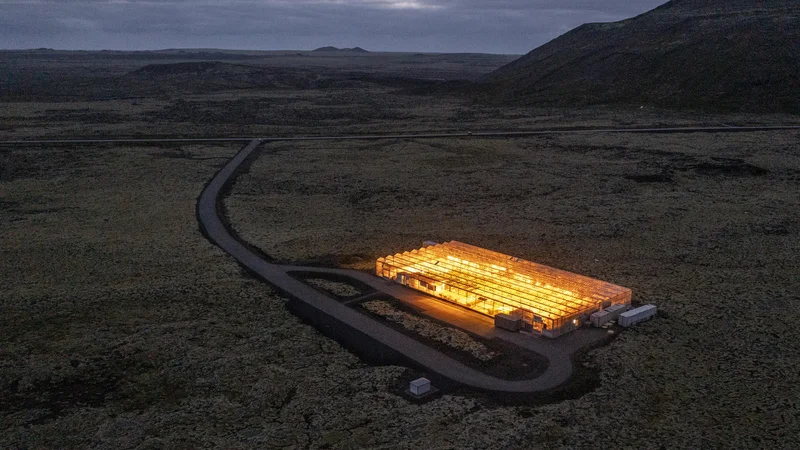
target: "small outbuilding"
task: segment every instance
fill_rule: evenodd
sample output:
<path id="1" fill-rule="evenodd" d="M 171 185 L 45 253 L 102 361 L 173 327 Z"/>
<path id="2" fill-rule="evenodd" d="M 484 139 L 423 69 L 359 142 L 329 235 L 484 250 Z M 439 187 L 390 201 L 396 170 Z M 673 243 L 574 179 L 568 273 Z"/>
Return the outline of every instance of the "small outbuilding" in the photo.
<path id="1" fill-rule="evenodd" d="M 431 383 L 429 379 L 424 378 L 420 378 L 410 382 L 409 386 L 409 390 L 413 395 L 417 396 L 421 396 L 426 394 L 430 392 L 431 388 Z"/>
<path id="2" fill-rule="evenodd" d="M 516 332 L 520 330 L 521 321 L 521 317 L 518 316 L 516 317 L 509 314 L 499 313 L 494 316 L 494 323 L 495 327 L 504 329 Z"/>

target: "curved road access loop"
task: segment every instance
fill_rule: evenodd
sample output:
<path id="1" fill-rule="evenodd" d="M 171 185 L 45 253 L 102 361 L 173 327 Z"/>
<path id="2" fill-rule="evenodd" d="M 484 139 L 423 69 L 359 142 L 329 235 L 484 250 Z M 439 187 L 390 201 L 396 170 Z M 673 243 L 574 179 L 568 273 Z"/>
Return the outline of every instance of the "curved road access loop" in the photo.
<path id="1" fill-rule="evenodd" d="M 262 143 L 292 140 L 348 140 L 444 137 L 454 138 L 479 137 L 516 137 L 535 134 L 568 133 L 696 133 L 724 133 L 750 131 L 794 130 L 799 127 L 756 127 L 744 128 L 726 127 L 720 128 L 649 129 L 588 130 L 569 130 L 512 133 L 456 134 L 390 136 L 364 136 L 313 138 L 279 138 L 254 140 L 241 150 L 218 172 L 201 193 L 197 207 L 198 220 L 208 239 L 232 256 L 243 266 L 301 304 L 304 310 L 320 314 L 365 336 L 400 355 L 413 365 L 423 368 L 450 380 L 478 389 L 503 393 L 533 393 L 551 390 L 563 384 L 571 377 L 573 370 L 571 352 L 544 339 L 536 339 L 499 329 L 491 331 L 493 336 L 532 350 L 546 358 L 549 362 L 545 372 L 532 380 L 506 380 L 489 375 L 467 366 L 444 354 L 316 290 L 291 276 L 292 272 L 311 272 L 332 274 L 353 278 L 379 291 L 399 298 L 408 297 L 408 289 L 377 277 L 353 270 L 283 265 L 269 263 L 233 236 L 220 218 L 218 207 L 221 192 L 240 167 Z"/>
<path id="2" fill-rule="evenodd" d="M 249 270 L 289 296 L 382 344 L 400 354 L 414 364 L 461 384 L 483 390 L 514 393 L 529 393 L 550 390 L 564 383 L 572 375 L 572 364 L 569 355 L 563 354 L 555 349 L 551 352 L 537 348 L 538 352 L 550 361 L 545 373 L 532 380 L 513 381 L 500 379 L 475 370 L 412 338 L 364 315 L 292 277 L 289 273 L 300 271 L 329 273 L 351 277 L 365 283 L 379 291 L 395 294 L 392 284 L 379 278 L 353 270 L 329 269 L 280 265 L 267 262 L 231 235 L 218 214 L 217 204 L 221 191 L 240 166 L 261 144 L 261 140 L 255 140 L 245 147 L 221 169 L 201 193 L 197 208 L 198 219 L 208 238 Z"/>

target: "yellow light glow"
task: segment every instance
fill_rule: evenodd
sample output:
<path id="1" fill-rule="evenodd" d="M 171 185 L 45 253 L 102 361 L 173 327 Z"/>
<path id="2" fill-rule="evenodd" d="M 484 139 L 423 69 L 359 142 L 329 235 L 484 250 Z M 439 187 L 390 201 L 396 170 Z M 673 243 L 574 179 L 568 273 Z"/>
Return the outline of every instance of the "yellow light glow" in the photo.
<path id="1" fill-rule="evenodd" d="M 502 313 L 520 316 L 531 330 L 548 331 L 554 336 L 570 330 L 580 323 L 580 318 L 611 304 L 630 304 L 631 290 L 626 288 L 455 241 L 442 244 L 430 245 L 417 250 L 397 254 L 378 259 L 376 267 L 378 275 L 401 283 L 413 288 L 491 316 Z"/>

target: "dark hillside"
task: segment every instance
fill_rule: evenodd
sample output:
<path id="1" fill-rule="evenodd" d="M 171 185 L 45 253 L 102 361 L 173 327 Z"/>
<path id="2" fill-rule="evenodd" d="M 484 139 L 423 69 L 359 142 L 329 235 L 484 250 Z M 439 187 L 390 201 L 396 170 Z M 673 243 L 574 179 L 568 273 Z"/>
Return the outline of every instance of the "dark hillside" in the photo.
<path id="1" fill-rule="evenodd" d="M 325 53 L 341 52 L 342 53 L 370 53 L 370 52 L 360 47 L 348 48 L 339 48 L 331 46 L 325 46 L 327 47 L 322 47 L 312 50 L 312 52 Z"/>
<path id="2" fill-rule="evenodd" d="M 336 47 L 330 46 L 327 46 L 323 47 L 317 48 L 311 51 L 315 52 L 335 52 L 340 51 L 340 49 Z"/>
<path id="3" fill-rule="evenodd" d="M 507 103 L 566 105 L 608 103 L 638 103 L 672 107 L 764 112 L 800 112 L 800 2 L 793 0 L 675 0 L 640 16 L 619 22 L 582 25 L 487 76 L 489 93 Z"/>

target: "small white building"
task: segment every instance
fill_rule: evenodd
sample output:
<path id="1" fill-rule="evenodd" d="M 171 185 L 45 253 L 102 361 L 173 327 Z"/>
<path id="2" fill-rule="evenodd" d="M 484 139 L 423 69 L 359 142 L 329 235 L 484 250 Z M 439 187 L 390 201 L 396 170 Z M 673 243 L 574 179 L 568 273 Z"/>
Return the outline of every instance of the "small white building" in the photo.
<path id="1" fill-rule="evenodd" d="M 420 378 L 410 382 L 409 390 L 413 395 L 420 396 L 428 393 L 431 389 L 431 383 L 429 379 L 424 378 Z"/>

